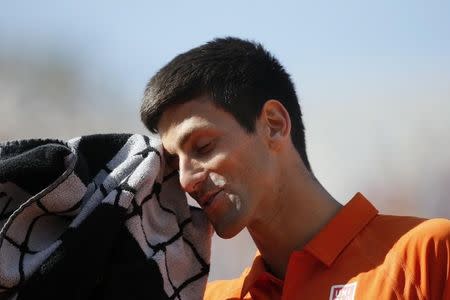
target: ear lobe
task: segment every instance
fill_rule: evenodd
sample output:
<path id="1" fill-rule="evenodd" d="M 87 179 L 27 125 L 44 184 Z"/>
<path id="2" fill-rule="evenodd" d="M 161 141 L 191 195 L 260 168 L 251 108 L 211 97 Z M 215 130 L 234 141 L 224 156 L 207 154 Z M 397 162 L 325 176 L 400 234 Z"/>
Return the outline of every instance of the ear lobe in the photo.
<path id="1" fill-rule="evenodd" d="M 290 137 L 291 126 L 291 122 L 289 114 L 283 104 L 282 104 L 277 100 L 272 99 L 265 102 L 261 112 L 261 117 L 265 125 L 268 130 L 268 139 L 272 142 L 270 143 L 283 141 Z"/>

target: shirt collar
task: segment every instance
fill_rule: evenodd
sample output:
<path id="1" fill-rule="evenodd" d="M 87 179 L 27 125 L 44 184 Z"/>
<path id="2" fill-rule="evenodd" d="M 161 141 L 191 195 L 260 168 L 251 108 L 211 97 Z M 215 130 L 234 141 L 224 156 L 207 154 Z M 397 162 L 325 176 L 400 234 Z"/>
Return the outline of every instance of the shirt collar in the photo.
<path id="1" fill-rule="evenodd" d="M 343 250 L 378 213 L 378 211 L 361 193 L 357 193 L 336 215 L 304 248 L 304 250 L 310 253 L 319 260 L 329 267 Z"/>
<path id="2" fill-rule="evenodd" d="M 241 299 L 243 299 L 245 295 L 249 292 L 251 287 L 255 284 L 256 281 L 262 279 L 270 282 L 280 287 L 281 288 L 284 282 L 267 271 L 264 261 L 258 250 L 257 252 L 251 268 L 246 270 L 247 275 L 246 275 L 242 286 L 241 293 Z"/>
<path id="3" fill-rule="evenodd" d="M 357 193 L 333 218 L 312 240 L 305 245 L 304 250 L 310 253 L 317 259 L 329 267 L 343 250 L 370 221 L 378 214 L 378 210 L 360 193 Z M 278 285 L 282 285 L 282 281 L 269 273 L 267 270 L 263 259 L 259 252 L 257 252 L 251 268 L 246 270 L 247 274 L 244 280 L 241 292 L 241 299 L 247 294 L 254 283 L 263 276 L 270 281 Z"/>

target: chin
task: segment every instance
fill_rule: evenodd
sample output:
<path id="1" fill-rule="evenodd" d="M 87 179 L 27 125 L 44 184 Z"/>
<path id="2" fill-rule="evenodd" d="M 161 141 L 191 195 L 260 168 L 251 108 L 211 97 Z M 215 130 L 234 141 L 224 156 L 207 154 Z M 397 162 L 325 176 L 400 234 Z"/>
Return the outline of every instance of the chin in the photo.
<path id="1" fill-rule="evenodd" d="M 241 232 L 244 228 L 245 227 L 229 226 L 223 226 L 217 225 L 219 226 L 213 225 L 215 231 L 217 235 L 223 239 L 229 239 L 234 237 Z"/>

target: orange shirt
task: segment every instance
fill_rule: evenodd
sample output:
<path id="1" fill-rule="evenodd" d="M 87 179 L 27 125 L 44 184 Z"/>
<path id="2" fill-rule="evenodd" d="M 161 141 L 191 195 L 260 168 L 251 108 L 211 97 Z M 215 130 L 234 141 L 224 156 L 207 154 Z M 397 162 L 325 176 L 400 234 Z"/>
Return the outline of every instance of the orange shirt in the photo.
<path id="1" fill-rule="evenodd" d="M 381 299 L 450 299 L 450 219 L 433 219 L 429 220 L 413 217 L 379 215 L 378 212 L 362 194 L 358 193 L 338 213 L 302 250 L 293 252 L 290 258 L 284 280 L 276 278 L 265 270 L 263 259 L 258 255 L 255 259 L 251 268 L 247 268 L 238 279 L 216 281 L 208 284 L 204 300 L 225 299 L 328 299 Z"/>

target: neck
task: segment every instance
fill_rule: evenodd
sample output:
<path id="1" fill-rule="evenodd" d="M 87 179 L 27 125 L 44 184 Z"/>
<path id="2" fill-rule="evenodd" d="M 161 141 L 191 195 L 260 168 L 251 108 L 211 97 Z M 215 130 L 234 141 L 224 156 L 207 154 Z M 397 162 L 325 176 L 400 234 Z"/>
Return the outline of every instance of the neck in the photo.
<path id="1" fill-rule="evenodd" d="M 260 217 L 248 226 L 249 231 L 270 272 L 278 278 L 283 279 L 286 271 L 290 256 L 293 251 L 302 249 L 333 217 L 337 213 L 341 206 L 320 184 L 309 171 L 303 168 L 299 175 L 298 166 L 293 166 L 291 170 L 287 169 L 283 178 L 282 184 L 279 195 L 276 199 L 266 199 L 259 209 L 261 212 Z M 298 174 L 291 174 L 293 172 Z"/>

